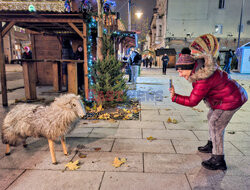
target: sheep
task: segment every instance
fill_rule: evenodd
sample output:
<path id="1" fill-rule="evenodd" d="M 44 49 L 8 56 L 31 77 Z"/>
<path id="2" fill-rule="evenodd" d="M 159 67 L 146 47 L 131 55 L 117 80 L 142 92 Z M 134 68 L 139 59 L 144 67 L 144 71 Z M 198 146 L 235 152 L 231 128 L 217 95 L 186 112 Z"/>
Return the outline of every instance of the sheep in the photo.
<path id="1" fill-rule="evenodd" d="M 22 104 L 15 106 L 6 116 L 3 122 L 2 129 L 1 128 L 2 136 L 2 140 L 3 144 L 6 144 L 6 151 L 5 156 L 10 155 L 10 146 L 15 146 L 19 145 L 23 143 L 23 146 L 26 147 L 26 138 L 31 137 L 39 138 L 40 137 L 44 137 L 48 139 L 49 146 L 53 164 L 57 164 L 54 149 L 54 141 L 61 137 L 61 142 L 64 154 L 68 155 L 65 143 L 64 136 L 70 129 L 70 124 L 79 117 L 82 118 L 86 114 L 84 106 L 79 96 L 72 94 L 66 94 L 59 97 L 53 102 L 49 106 Z"/>

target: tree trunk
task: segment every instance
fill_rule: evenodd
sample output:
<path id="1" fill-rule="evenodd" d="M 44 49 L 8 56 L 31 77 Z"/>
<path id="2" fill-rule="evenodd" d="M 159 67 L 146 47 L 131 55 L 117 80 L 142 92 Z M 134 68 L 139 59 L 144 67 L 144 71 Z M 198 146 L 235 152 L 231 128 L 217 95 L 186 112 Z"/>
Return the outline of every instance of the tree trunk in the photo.
<path id="1" fill-rule="evenodd" d="M 103 58 L 102 50 L 103 44 L 103 13 L 102 15 L 103 8 L 103 4 L 102 0 L 97 0 L 98 6 L 98 30 L 97 45 L 97 59 L 101 60 L 102 62 Z"/>

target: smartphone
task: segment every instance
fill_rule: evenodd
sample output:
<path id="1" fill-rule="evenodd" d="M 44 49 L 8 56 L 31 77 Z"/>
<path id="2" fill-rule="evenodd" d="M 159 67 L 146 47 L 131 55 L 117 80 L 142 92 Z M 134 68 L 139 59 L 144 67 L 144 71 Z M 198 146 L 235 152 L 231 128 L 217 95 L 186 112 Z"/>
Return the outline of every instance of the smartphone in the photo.
<path id="1" fill-rule="evenodd" d="M 172 88 L 172 79 L 170 79 L 169 82 L 170 88 Z"/>

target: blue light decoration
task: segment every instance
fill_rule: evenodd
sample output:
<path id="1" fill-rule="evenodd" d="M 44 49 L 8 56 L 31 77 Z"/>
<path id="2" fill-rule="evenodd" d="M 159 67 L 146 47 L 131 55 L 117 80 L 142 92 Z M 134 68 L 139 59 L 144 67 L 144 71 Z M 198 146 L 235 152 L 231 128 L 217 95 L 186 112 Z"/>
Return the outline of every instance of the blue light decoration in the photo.
<path id="1" fill-rule="evenodd" d="M 96 29 L 97 27 L 97 22 L 92 16 L 91 19 L 88 25 L 88 30 L 87 28 L 88 34 L 88 42 L 87 46 L 88 60 L 88 71 L 89 89 L 91 89 L 92 85 L 93 87 L 94 82 L 91 74 L 93 66 L 93 61 L 94 59 L 92 53 L 93 41 L 91 33 L 92 33 L 92 29 Z M 89 94 L 89 100 L 92 100 L 94 96 L 92 92 L 90 90 Z"/>
<path id="2" fill-rule="evenodd" d="M 105 13 L 111 12 L 113 8 L 114 9 L 116 6 L 116 2 L 113 0 L 104 0 L 103 3 L 104 1 L 103 8 Z"/>
<path id="3" fill-rule="evenodd" d="M 70 4 L 71 0 L 65 0 L 65 5 L 64 3 L 65 9 L 66 12 L 70 12 L 71 10 Z"/>

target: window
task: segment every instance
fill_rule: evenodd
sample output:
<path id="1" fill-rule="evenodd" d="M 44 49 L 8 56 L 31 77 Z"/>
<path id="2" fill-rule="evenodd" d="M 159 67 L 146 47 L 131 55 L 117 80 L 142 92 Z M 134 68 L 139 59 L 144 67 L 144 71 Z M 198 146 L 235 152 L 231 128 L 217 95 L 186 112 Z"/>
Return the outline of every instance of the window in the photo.
<path id="1" fill-rule="evenodd" d="M 215 25 L 215 34 L 222 34 L 223 25 L 219 24 L 217 25 Z"/>
<path id="2" fill-rule="evenodd" d="M 160 25 L 159 28 L 159 35 L 161 38 L 162 34 L 162 25 Z"/>
<path id="3" fill-rule="evenodd" d="M 224 9 L 225 4 L 225 0 L 219 0 L 219 9 Z"/>

